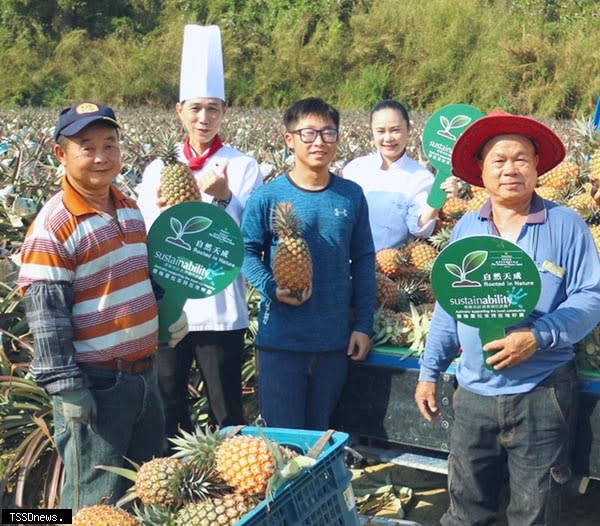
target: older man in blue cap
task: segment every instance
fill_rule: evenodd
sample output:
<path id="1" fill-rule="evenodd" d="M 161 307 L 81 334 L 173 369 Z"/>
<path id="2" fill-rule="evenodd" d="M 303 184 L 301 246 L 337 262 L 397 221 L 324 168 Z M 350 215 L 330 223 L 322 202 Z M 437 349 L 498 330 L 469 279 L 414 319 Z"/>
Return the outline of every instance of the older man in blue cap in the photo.
<path id="1" fill-rule="evenodd" d="M 54 415 L 54 442 L 65 467 L 66 476 L 61 495 L 61 507 L 75 509 L 103 502 L 116 502 L 126 489 L 126 480 L 118 475 L 99 469 L 98 464 L 126 467 L 125 457 L 140 463 L 162 453 L 164 419 L 154 360 L 158 336 L 157 303 L 149 275 L 144 221 L 134 201 L 121 193 L 112 183 L 120 171 L 119 125 L 112 108 L 86 100 L 63 110 L 56 125 L 54 153 L 65 170 L 61 190 L 46 202 L 28 232 L 21 251 L 21 267 L 18 283 L 24 296 L 26 316 L 33 335 L 34 353 L 30 368 L 34 380 L 52 396 Z M 172 347 L 187 333 L 187 324 L 184 316 L 169 328 Z"/>

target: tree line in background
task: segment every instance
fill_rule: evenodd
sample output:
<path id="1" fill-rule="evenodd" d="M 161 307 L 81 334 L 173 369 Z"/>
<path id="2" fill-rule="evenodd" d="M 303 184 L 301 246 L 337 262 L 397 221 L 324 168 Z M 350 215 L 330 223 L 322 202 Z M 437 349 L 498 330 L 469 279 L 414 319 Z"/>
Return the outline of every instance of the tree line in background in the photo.
<path id="1" fill-rule="evenodd" d="M 318 0 L 3 0 L 0 6 L 0 43 L 3 49 L 0 106 L 61 106 L 85 97 L 129 107 L 170 107 L 177 101 L 182 34 L 185 23 L 218 24 L 222 31 L 227 93 L 230 104 L 243 107 L 280 108 L 301 97 L 317 94 L 344 109 L 367 108 L 381 98 L 393 97 L 405 102 L 412 111 L 432 111 L 447 103 L 462 102 L 472 104 L 486 111 L 494 107 L 543 117 L 564 118 L 590 117 L 600 92 L 600 6 L 596 0 Z"/>

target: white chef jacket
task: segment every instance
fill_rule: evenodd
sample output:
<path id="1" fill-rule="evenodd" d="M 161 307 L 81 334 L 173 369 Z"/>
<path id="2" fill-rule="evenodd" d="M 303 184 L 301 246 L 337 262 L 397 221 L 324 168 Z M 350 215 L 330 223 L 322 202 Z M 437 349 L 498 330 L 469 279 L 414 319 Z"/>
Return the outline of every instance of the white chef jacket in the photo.
<path id="1" fill-rule="evenodd" d="M 397 160 L 386 170 L 381 169 L 383 160 L 379 151 L 375 153 L 355 159 L 347 164 L 342 171 L 344 178 L 354 181 L 362 187 L 368 203 L 370 224 L 376 250 L 393 247 L 398 248 L 414 237 L 422 238 L 430 236 L 435 226 L 436 218 L 432 219 L 422 226 L 418 226 L 418 219 L 434 180 L 433 174 L 422 165 L 405 154 Z"/>
<path id="2" fill-rule="evenodd" d="M 205 298 L 187 300 L 184 307 L 187 317 L 190 331 L 220 331 L 242 329 L 248 327 L 248 318 L 245 281 L 241 273 L 232 284 L 218 294 Z M 212 169 L 216 171 L 216 166 L 227 162 L 227 176 L 232 199 L 225 210 L 239 225 L 245 204 L 251 192 L 264 182 L 257 162 L 251 157 L 227 145 L 224 145 L 207 160 L 203 168 L 194 172 L 198 178 L 204 171 Z M 137 203 L 143 215 L 147 231 L 160 213 L 157 203 L 157 193 L 160 183 L 160 173 L 164 164 L 161 159 L 156 159 L 149 164 L 143 173 L 142 180 L 136 189 L 138 196 Z M 178 149 L 178 157 L 180 161 L 187 164 L 181 144 Z M 213 197 L 202 192 L 202 201 L 212 203 Z"/>

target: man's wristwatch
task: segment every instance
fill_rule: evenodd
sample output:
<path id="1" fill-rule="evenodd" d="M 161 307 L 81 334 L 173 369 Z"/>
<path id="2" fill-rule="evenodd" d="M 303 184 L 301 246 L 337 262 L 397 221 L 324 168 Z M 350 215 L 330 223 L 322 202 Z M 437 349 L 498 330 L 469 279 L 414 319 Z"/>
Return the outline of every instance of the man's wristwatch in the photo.
<path id="1" fill-rule="evenodd" d="M 231 201 L 233 196 L 233 192 L 230 192 L 230 194 L 228 198 L 224 200 L 213 199 L 213 204 L 224 209 L 229 205 Z"/>

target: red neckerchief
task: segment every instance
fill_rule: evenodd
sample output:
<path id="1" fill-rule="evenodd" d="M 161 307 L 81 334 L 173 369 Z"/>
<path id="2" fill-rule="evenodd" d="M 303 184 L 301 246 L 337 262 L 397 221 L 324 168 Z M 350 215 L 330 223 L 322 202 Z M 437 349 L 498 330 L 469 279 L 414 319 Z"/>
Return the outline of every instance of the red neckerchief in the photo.
<path id="1" fill-rule="evenodd" d="M 218 135 L 216 135 L 209 149 L 200 155 L 196 155 L 190 145 L 189 137 L 186 138 L 183 145 L 183 153 L 187 160 L 189 168 L 194 171 L 202 168 L 204 165 L 207 159 L 220 149 L 224 145 Z"/>

